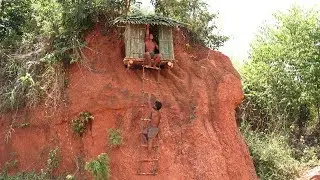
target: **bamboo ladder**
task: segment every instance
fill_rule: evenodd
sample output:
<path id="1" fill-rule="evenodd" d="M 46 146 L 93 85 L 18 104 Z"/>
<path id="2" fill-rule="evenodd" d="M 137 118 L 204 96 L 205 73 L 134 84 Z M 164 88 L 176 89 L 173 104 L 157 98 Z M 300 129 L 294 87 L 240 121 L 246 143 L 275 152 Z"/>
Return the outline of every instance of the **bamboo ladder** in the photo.
<path id="1" fill-rule="evenodd" d="M 153 158 L 143 158 L 143 155 L 149 154 L 148 151 L 148 145 L 146 145 L 141 142 L 140 147 L 140 156 L 138 162 L 138 167 L 137 174 L 140 175 L 157 175 L 158 171 L 159 163 L 159 157 L 154 157 L 158 154 L 158 150 L 159 146 L 158 145 L 154 145 L 154 141 L 152 146 Z M 153 67 L 142 65 L 143 70 L 142 79 L 142 102 L 141 106 L 143 114 L 143 116 L 148 116 L 141 119 L 142 132 L 144 131 L 142 130 L 146 127 L 146 123 L 149 123 L 151 120 L 147 113 L 147 115 L 144 113 L 149 111 L 148 106 L 145 105 L 145 94 L 147 93 L 149 97 L 148 100 L 149 102 L 151 99 L 151 94 L 150 90 L 146 92 L 146 86 L 145 82 L 147 81 L 147 82 L 151 83 L 151 78 L 146 78 L 146 74 L 145 70 L 148 69 L 153 70 L 157 70 L 157 85 L 159 82 L 159 76 L 161 68 L 160 67 Z M 143 164 L 149 163 L 153 163 L 152 170 L 149 172 L 143 172 L 142 167 L 143 169 Z M 143 134 L 138 134 L 141 135 Z"/>

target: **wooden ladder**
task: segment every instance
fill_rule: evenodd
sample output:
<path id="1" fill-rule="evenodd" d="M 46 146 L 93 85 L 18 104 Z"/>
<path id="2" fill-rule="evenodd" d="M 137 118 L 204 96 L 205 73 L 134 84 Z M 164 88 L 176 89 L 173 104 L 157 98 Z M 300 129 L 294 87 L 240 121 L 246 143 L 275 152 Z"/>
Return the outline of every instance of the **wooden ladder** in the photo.
<path id="1" fill-rule="evenodd" d="M 148 154 L 148 145 L 141 142 L 139 149 L 140 149 L 140 157 L 138 161 L 138 167 L 137 174 L 140 175 L 157 175 L 159 166 L 159 157 L 148 158 L 144 158 L 141 156 Z M 150 101 L 151 94 L 150 93 L 145 91 L 146 88 L 145 81 L 151 81 L 151 79 L 147 78 L 146 77 L 145 69 L 157 70 L 158 71 L 157 76 L 157 84 L 159 80 L 160 68 L 161 67 L 154 67 L 142 65 L 143 69 L 142 82 L 142 106 L 141 104 L 143 115 L 145 115 L 145 112 L 149 110 L 147 108 L 146 110 L 145 99 L 146 92 L 149 96 L 148 101 Z M 152 120 L 148 117 L 143 117 L 141 120 L 142 132 L 145 127 L 146 127 L 146 123 L 148 123 Z M 151 170 L 148 172 L 144 172 L 143 169 L 143 164 L 148 164 L 152 163 L 153 164 Z M 154 152 L 154 154 L 158 154 L 158 150 L 159 146 L 157 145 L 153 145 L 152 148 L 152 152 Z M 155 138 L 158 139 L 158 138 L 159 137 Z M 156 141 L 152 142 L 155 143 L 155 142 Z M 141 135 L 143 134 L 138 134 Z"/>

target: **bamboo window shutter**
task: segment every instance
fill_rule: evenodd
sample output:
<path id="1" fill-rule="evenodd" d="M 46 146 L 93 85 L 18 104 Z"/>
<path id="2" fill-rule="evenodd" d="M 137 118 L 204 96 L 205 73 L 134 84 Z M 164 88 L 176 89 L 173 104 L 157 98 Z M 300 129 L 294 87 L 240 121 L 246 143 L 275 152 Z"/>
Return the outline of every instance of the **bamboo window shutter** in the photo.
<path id="1" fill-rule="evenodd" d="M 142 58 L 144 57 L 145 49 L 145 42 L 144 44 L 145 36 L 145 27 L 142 25 L 127 25 L 126 32 L 125 37 L 126 35 L 126 57 L 129 58 Z"/>
<path id="2" fill-rule="evenodd" d="M 174 58 L 173 48 L 173 44 L 172 31 L 170 27 L 162 26 L 161 26 L 159 30 L 159 46 L 160 52 L 162 55 L 162 59 L 165 60 L 173 60 Z"/>

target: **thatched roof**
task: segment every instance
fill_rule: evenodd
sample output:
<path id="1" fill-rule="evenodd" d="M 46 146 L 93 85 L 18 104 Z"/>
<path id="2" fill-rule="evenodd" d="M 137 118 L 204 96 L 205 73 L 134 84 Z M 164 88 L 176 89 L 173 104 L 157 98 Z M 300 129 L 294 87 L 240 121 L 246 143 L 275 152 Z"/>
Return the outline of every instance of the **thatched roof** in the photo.
<path id="1" fill-rule="evenodd" d="M 113 23 L 113 24 L 117 24 L 121 23 L 126 24 L 146 24 L 155 25 L 174 26 L 180 26 L 184 27 L 189 26 L 185 23 L 183 23 L 173 19 L 157 15 L 134 15 L 130 16 L 121 16 L 115 19 Z"/>

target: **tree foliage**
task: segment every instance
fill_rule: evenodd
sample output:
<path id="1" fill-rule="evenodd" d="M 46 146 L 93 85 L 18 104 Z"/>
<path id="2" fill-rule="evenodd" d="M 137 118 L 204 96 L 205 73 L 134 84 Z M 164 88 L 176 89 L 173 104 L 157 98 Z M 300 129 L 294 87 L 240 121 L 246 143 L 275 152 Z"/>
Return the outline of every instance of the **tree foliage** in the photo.
<path id="1" fill-rule="evenodd" d="M 285 12 L 279 12 L 275 14 L 273 23 L 263 26 L 251 45 L 251 53 L 249 62 L 246 63 L 241 71 L 244 91 L 246 98 L 241 106 L 243 123 L 242 124 L 242 131 L 249 146 L 250 152 L 253 159 L 257 174 L 263 179 L 295 179 L 298 174 L 298 170 L 318 163 L 320 158 L 319 147 L 319 137 L 313 133 L 317 131 L 316 124 L 319 120 L 320 54 L 320 47 L 316 46 L 320 39 L 320 31 L 319 12 L 315 10 L 303 9 L 297 7 L 293 7 Z"/>
<path id="2" fill-rule="evenodd" d="M 183 26 L 181 27 L 187 26 L 187 24 L 179 22 L 179 21 L 158 15 L 152 14 L 148 15 L 138 14 L 132 14 L 134 15 L 126 16 L 121 16 L 116 18 L 113 22 L 115 24 L 119 23 L 130 24 L 141 24 L 160 25 L 169 26 L 173 27 L 178 26 Z"/>
<path id="3" fill-rule="evenodd" d="M 270 128 L 287 128 L 300 120 L 303 105 L 309 108 L 318 108 L 320 97 L 319 91 L 320 83 L 320 49 L 315 44 L 319 41 L 320 37 L 319 13 L 313 10 L 303 10 L 298 7 L 294 7 L 286 13 L 279 13 L 275 14 L 275 24 L 265 26 L 257 36 L 255 41 L 252 44 L 251 61 L 245 65 L 243 72 L 244 82 L 244 90 L 246 95 L 247 107 L 246 112 L 250 117 L 246 118 L 256 117 L 254 123 L 266 129 L 268 123 Z"/>
<path id="4" fill-rule="evenodd" d="M 214 22 L 217 17 L 216 14 L 209 13 L 208 6 L 203 0 L 151 0 L 151 2 L 155 7 L 156 14 L 160 14 L 166 16 L 171 17 L 185 23 L 189 24 L 189 28 L 191 29 L 191 37 L 193 41 L 198 42 L 204 43 L 206 45 L 211 48 L 217 48 L 221 47 L 228 38 L 225 36 L 219 35 L 214 32 L 218 29 Z"/>
<path id="5" fill-rule="evenodd" d="M 37 104 L 42 97 L 46 97 L 45 104 L 49 107 L 56 107 L 58 104 L 58 99 L 62 97 L 62 93 L 64 86 L 64 73 L 63 66 L 81 59 L 81 48 L 86 45 L 83 41 L 83 36 L 94 24 L 99 23 L 103 25 L 106 30 L 110 29 L 110 23 L 114 18 L 130 11 L 130 6 L 135 4 L 135 0 L 80 0 L 76 1 L 72 0 L 2 0 L 0 3 L 0 75 L 0 111 L 12 110 L 27 105 L 31 106 Z"/>
<path id="6" fill-rule="evenodd" d="M 21 40 L 21 38 L 19 38 L 23 33 L 25 29 L 26 22 L 30 21 L 31 19 L 31 14 L 30 16 L 31 9 L 31 5 L 30 0 L 18 0 L 14 1 L 4 0 L 5 1 L 0 1 L 0 10 L 1 8 L 0 15 L 0 40 L 1 44 L 4 44 L 9 45 L 10 41 L 15 40 Z"/>

